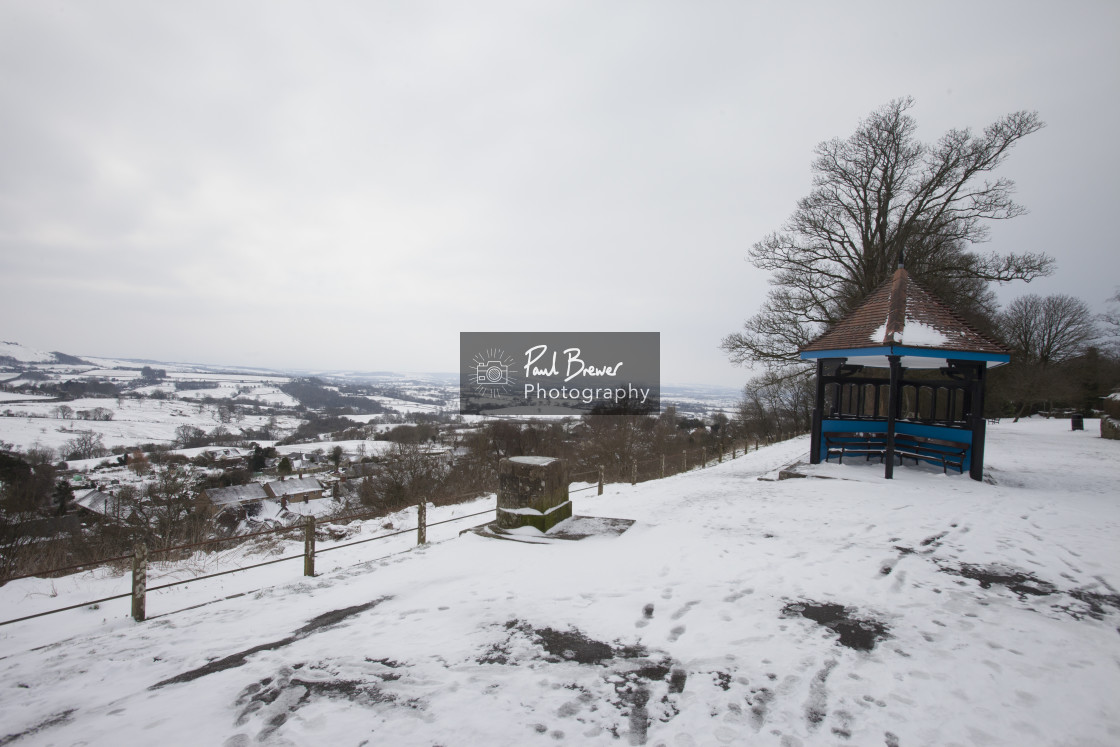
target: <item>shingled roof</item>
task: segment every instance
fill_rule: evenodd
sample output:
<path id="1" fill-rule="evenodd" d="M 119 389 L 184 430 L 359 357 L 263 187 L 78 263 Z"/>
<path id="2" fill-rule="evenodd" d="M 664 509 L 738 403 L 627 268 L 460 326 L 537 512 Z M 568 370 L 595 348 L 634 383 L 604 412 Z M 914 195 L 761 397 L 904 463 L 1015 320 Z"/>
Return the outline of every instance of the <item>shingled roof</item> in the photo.
<path id="1" fill-rule="evenodd" d="M 985 337 L 952 311 L 949 307 L 917 284 L 903 267 L 899 267 L 892 277 L 879 286 L 864 302 L 811 343 L 802 348 L 803 353 L 890 347 L 924 348 L 943 351 L 1006 355 L 1010 352 L 1007 348 Z"/>

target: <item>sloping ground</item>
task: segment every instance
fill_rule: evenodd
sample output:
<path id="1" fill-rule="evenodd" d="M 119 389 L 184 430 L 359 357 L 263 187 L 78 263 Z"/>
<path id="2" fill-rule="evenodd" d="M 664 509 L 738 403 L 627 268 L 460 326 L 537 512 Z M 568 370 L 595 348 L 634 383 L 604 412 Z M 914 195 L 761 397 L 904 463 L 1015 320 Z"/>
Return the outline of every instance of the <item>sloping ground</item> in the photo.
<path id="1" fill-rule="evenodd" d="M 254 595 L 134 625 L 120 614 L 71 633 L 73 637 L 29 650 L 35 631 L 21 624 L 0 630 L 0 744 L 334 744 L 455 745 L 599 744 L 1108 745 L 1120 742 L 1120 620 L 1116 444 L 1054 420 L 992 426 L 988 457 L 994 485 L 907 466 L 886 482 L 878 465 L 821 465 L 805 471 L 834 479 L 756 480 L 804 454 L 807 441 L 788 442 L 706 470 L 576 500 L 577 513 L 637 519 L 623 536 L 544 545 L 463 538 Z"/>

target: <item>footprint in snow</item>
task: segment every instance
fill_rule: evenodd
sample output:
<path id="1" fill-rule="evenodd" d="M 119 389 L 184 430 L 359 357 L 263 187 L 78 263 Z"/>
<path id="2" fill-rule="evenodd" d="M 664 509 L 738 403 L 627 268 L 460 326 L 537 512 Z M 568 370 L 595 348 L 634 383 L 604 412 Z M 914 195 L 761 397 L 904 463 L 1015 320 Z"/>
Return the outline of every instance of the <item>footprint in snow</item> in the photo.
<path id="1" fill-rule="evenodd" d="M 676 620 L 680 619 L 686 614 L 695 606 L 699 604 L 699 600 L 693 600 L 688 602 L 674 613 L 671 617 L 671 619 Z"/>
<path id="2" fill-rule="evenodd" d="M 679 625 L 672 628 L 669 635 L 668 640 L 669 642 L 673 642 L 677 641 L 680 637 L 686 630 L 686 626 L 682 625 Z"/>
<path id="3" fill-rule="evenodd" d="M 727 603 L 733 603 L 744 597 L 753 593 L 754 591 L 753 587 L 752 586 L 724 597 L 723 601 Z"/>
<path id="4" fill-rule="evenodd" d="M 649 603 L 644 606 L 642 614 L 642 618 L 635 622 L 635 627 L 642 628 L 648 625 L 653 616 L 654 610 L 654 603 Z"/>

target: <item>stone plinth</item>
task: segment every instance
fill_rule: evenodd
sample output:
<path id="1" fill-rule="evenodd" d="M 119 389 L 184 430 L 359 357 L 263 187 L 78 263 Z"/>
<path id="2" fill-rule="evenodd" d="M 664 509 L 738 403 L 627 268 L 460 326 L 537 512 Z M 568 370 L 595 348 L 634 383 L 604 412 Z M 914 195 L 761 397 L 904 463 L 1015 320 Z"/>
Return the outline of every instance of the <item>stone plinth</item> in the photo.
<path id="1" fill-rule="evenodd" d="M 572 505 L 568 496 L 568 481 L 565 466 L 559 458 L 531 456 L 506 458 L 500 462 L 498 471 L 497 526 L 504 529 L 532 527 L 545 532 L 558 523 L 572 516 Z"/>

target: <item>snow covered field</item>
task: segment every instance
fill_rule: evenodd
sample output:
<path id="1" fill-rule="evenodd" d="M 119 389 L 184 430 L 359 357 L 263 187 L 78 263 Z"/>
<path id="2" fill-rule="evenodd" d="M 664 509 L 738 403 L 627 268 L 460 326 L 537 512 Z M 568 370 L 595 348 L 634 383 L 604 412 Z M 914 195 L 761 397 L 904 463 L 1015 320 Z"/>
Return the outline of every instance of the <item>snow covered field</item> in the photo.
<path id="1" fill-rule="evenodd" d="M 470 535 L 362 563 L 391 549 L 375 542 L 321 556 L 318 578 L 300 580 L 298 560 L 182 587 L 149 598 L 149 622 L 132 623 L 126 599 L 0 628 L 0 741 L 4 744 L 307 744 L 467 745 L 590 744 L 1114 745 L 1120 742 L 1120 653 L 1119 444 L 1096 437 L 1096 420 L 1071 433 L 1068 421 L 1031 420 L 990 426 L 987 483 L 907 465 L 886 482 L 878 465 L 821 465 L 800 471 L 827 479 L 758 480 L 806 454 L 807 438 L 776 445 L 731 462 L 660 481 L 575 494 L 577 514 L 636 519 L 625 535 L 543 545 L 490 540 Z M 127 577 L 99 571 L 61 579 L 16 581 L 0 589 L 3 619 L 81 601 L 127 585 Z M 262 586 L 263 591 L 160 617 L 165 612 Z M 190 573 L 161 567 L 152 576 Z M 289 555 L 298 542 L 274 550 Z"/>
<path id="2" fill-rule="evenodd" d="M 25 449 L 35 444 L 57 448 L 84 432 L 92 432 L 102 436 L 105 446 L 133 446 L 143 443 L 174 443 L 178 426 L 189 425 L 211 430 L 220 423 L 216 406 L 172 400 L 97 398 L 83 398 L 64 403 L 75 410 L 104 408 L 113 412 L 113 419 L 106 421 L 63 419 L 52 416 L 52 411 L 60 403 L 52 401 L 12 403 L 9 408 L 14 415 L 0 417 L 0 439 Z M 269 417 L 249 415 L 227 426 L 235 432 L 241 427 L 258 428 L 268 423 Z M 281 428 L 294 428 L 299 421 L 292 417 L 282 416 L 276 419 Z"/>

